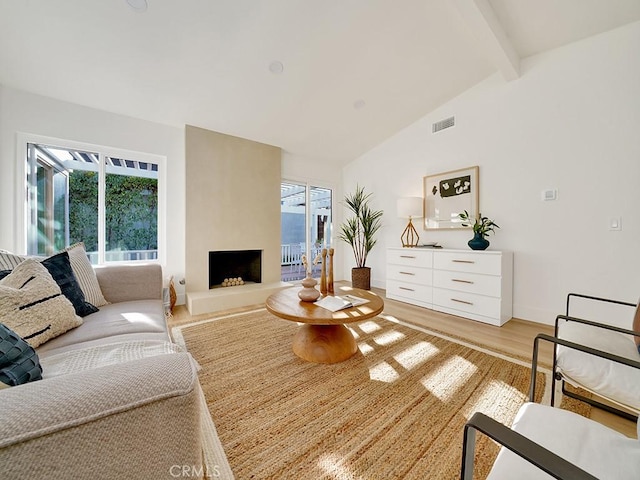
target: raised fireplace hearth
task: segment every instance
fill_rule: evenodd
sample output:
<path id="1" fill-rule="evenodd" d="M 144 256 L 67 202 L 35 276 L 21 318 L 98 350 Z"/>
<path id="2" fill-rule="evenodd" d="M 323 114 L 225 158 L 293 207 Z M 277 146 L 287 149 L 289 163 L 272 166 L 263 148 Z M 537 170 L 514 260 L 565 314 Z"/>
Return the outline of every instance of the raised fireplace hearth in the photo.
<path id="1" fill-rule="evenodd" d="M 226 279 L 235 278 L 241 278 L 244 284 L 262 283 L 262 250 L 227 250 L 223 251 L 209 251 L 209 289 L 221 287 Z"/>

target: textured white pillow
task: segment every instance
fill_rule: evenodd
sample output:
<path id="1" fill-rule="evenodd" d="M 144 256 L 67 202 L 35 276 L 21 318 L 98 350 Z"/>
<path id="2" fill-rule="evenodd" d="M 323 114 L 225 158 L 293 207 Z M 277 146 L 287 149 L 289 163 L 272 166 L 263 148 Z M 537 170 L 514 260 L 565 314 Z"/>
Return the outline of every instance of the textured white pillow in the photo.
<path id="1" fill-rule="evenodd" d="M 61 292 L 60 288 L 45 267 L 35 259 L 27 259 L 14 268 L 8 276 L 0 280 L 0 322 L 6 325 L 28 342 L 32 347 L 36 347 L 49 340 L 60 335 L 65 332 L 82 324 L 82 319 L 75 314 L 75 309 L 71 303 Z"/>
<path id="2" fill-rule="evenodd" d="M 66 248 L 73 272 L 85 297 L 86 301 L 97 307 L 103 306 L 108 304 L 103 295 L 94 270 L 87 256 L 84 244 L 82 241 Z"/>

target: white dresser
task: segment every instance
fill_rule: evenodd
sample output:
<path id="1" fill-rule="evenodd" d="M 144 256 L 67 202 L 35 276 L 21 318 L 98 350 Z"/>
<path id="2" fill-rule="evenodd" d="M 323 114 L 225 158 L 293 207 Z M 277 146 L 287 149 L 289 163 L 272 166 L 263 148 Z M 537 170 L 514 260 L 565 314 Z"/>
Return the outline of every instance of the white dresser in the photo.
<path id="1" fill-rule="evenodd" d="M 499 326 L 505 323 L 512 318 L 512 286 L 513 256 L 512 252 L 439 249 L 389 248 L 387 252 L 387 297 L 408 303 Z"/>
<path id="2" fill-rule="evenodd" d="M 403 248 L 388 248 L 387 253 L 387 278 L 386 293 L 387 297 L 428 308 L 432 308 L 432 273 L 433 259 L 432 250 Z"/>

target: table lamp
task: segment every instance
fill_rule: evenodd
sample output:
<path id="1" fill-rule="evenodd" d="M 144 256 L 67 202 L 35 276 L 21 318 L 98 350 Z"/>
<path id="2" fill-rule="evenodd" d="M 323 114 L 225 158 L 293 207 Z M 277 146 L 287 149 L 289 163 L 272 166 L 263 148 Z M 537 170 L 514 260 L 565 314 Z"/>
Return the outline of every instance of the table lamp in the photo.
<path id="1" fill-rule="evenodd" d="M 412 218 L 421 218 L 423 215 L 423 199 L 420 197 L 405 197 L 397 199 L 397 213 L 400 218 L 408 218 L 408 223 L 401 236 L 402 243 L 403 247 L 413 247 L 418 246 L 419 236 L 415 228 L 412 223 Z"/>

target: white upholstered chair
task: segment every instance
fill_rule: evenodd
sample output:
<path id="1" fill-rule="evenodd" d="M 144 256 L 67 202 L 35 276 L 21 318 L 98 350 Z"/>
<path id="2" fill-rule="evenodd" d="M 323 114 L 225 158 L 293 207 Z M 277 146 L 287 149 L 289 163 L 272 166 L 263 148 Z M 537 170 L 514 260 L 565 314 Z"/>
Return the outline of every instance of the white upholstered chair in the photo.
<path id="1" fill-rule="evenodd" d="M 487 478 L 491 480 L 514 479 L 522 480 L 555 478 L 564 480 L 587 479 L 636 480 L 640 478 L 640 443 L 638 439 L 629 438 L 596 422 L 569 411 L 527 402 L 519 411 L 511 429 L 481 413 L 475 413 L 465 426 L 461 480 L 472 480 L 474 451 L 476 431 L 482 432 L 503 446 Z"/>
<path id="2" fill-rule="evenodd" d="M 555 342 L 553 365 L 552 395 L 551 406 L 555 402 L 555 381 L 560 379 L 563 394 L 635 421 L 640 411 L 640 354 L 637 346 L 640 341 L 640 306 L 632 303 L 571 293 L 567 297 L 566 314 L 557 316 L 555 324 L 555 337 L 568 343 Z M 624 307 L 628 310 L 630 328 L 621 328 L 595 321 L 572 316 L 571 305 L 574 299 L 595 303 L 606 303 Z M 576 393 L 566 388 L 566 383 L 579 387 L 609 402 L 605 404 L 593 398 Z M 635 308 L 635 319 L 631 319 Z M 542 340 L 550 340 L 541 336 Z"/>
<path id="3" fill-rule="evenodd" d="M 562 479 L 640 479 L 640 440 L 627 437 L 596 422 L 569 411 L 527 402 L 520 410 L 511 429 L 481 413 L 474 414 L 465 427 L 461 479 L 468 480 L 473 479 L 473 467 L 475 432 L 480 430 L 503 446 L 487 479 L 516 479 L 520 480 L 557 478 Z M 640 343 L 640 305 L 577 294 L 568 294 L 566 315 L 557 316 L 555 336 L 539 334 L 534 342 L 529 400 L 535 398 L 537 359 L 540 340 L 554 343 L 554 377 L 562 381 L 563 393 L 636 421 L 638 437 L 640 430 L 637 414 L 640 410 L 640 355 L 637 348 Z M 636 307 L 631 330 L 611 326 L 571 316 L 571 299 L 577 297 L 594 302 L 608 302 L 625 307 Z M 619 409 L 565 390 L 565 381 L 590 391 L 623 408 Z"/>

